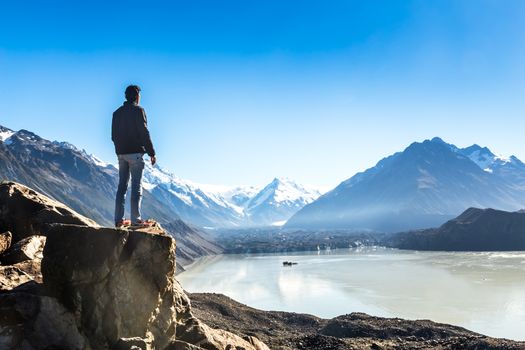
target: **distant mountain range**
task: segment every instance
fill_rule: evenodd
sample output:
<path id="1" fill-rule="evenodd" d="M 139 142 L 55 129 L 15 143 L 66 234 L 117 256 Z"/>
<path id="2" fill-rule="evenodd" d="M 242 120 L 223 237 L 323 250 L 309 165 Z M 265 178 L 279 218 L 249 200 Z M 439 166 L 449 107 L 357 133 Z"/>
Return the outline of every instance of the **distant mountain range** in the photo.
<path id="1" fill-rule="evenodd" d="M 285 178 L 277 178 L 263 188 L 251 186 L 228 187 L 197 184 L 180 178 L 157 166 L 153 167 L 147 162 L 143 183 L 144 187 L 143 215 L 167 223 L 173 223 L 180 220 L 199 227 L 212 228 L 241 228 L 279 226 L 285 224 L 285 229 L 339 229 L 361 231 L 397 232 L 438 226 L 460 214 L 469 207 L 490 208 L 513 211 L 525 208 L 525 164 L 513 156 L 507 158 L 496 155 L 488 148 L 475 145 L 465 148 L 459 148 L 438 138 L 413 143 L 404 150 L 381 160 L 373 167 L 350 178 L 322 196 L 319 190 L 307 187 Z M 118 176 L 116 167 L 106 163 L 69 143 L 46 140 L 27 130 L 13 131 L 0 125 L 0 179 L 14 180 L 36 189 L 67 204 L 74 209 L 102 224 L 112 225 L 115 192 Z"/>
<path id="2" fill-rule="evenodd" d="M 282 178 L 276 178 L 269 184 L 261 189 L 251 186 L 232 187 L 201 185 L 181 179 L 157 166 L 153 167 L 147 163 L 143 184 L 145 188 L 185 220 L 207 228 L 228 228 L 251 227 L 278 226 L 282 225 L 295 213 L 305 205 L 317 199 L 321 194 L 319 190 L 300 185 L 290 179 Z"/>
<path id="3" fill-rule="evenodd" d="M 345 229 L 393 232 L 437 226 L 458 215 L 469 207 L 490 208 L 515 211 L 525 207 L 525 164 L 513 156 L 506 158 L 496 155 L 487 148 L 476 145 L 465 148 L 459 148 L 438 138 L 413 143 L 404 150 L 381 160 L 373 167 L 350 178 L 299 211 L 286 223 L 285 228 L 316 229 Z"/>
<path id="4" fill-rule="evenodd" d="M 180 219 L 197 226 L 211 228 L 231 228 L 281 225 L 302 207 L 319 197 L 321 193 L 317 190 L 300 185 L 288 179 L 275 179 L 263 188 L 246 186 L 242 187 L 232 187 L 201 185 L 181 179 L 158 166 L 153 167 L 147 161 L 143 182 L 144 190 L 143 213 L 145 217 L 152 217 L 162 222 L 171 222 Z M 111 225 L 113 220 L 114 199 L 118 175 L 118 171 L 114 165 L 106 163 L 69 143 L 46 140 L 27 130 L 14 131 L 0 125 L 0 179 L 14 180 L 36 189 L 67 204 L 78 211 L 102 224 Z"/>

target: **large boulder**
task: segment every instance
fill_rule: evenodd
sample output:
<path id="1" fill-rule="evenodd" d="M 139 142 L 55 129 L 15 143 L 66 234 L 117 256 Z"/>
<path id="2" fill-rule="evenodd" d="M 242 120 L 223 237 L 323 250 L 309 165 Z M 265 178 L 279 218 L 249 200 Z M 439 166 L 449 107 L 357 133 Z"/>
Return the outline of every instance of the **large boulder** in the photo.
<path id="1" fill-rule="evenodd" d="M 75 225 L 55 224 L 49 228 L 42 264 L 42 272 L 46 294 L 57 298 L 75 318 L 76 326 L 87 338 L 91 348 L 98 349 L 177 349 L 238 350 L 268 350 L 267 346 L 255 338 L 244 339 L 230 332 L 209 327 L 192 314 L 190 300 L 175 278 L 175 240 L 165 234 L 160 227 L 138 231 L 88 227 Z"/>
<path id="2" fill-rule="evenodd" d="M 76 317 L 77 326 L 84 331 L 92 348 L 99 349 L 110 348 L 122 343 L 122 339 L 139 337 L 156 349 L 163 349 L 175 336 L 175 304 L 174 289 L 175 267 L 175 241 L 171 237 L 134 231 L 60 224 L 52 226 L 49 230 L 42 263 L 42 273 L 46 290 L 68 308 Z"/>
<path id="3" fill-rule="evenodd" d="M 63 204 L 33 190 L 23 185 L 13 182 L 2 182 L 0 185 L 0 232 L 11 231 L 14 243 L 26 237 L 33 235 L 45 235 L 45 228 L 46 224 L 57 223 L 76 224 L 90 226 L 98 226 L 96 222 L 81 215 Z"/>

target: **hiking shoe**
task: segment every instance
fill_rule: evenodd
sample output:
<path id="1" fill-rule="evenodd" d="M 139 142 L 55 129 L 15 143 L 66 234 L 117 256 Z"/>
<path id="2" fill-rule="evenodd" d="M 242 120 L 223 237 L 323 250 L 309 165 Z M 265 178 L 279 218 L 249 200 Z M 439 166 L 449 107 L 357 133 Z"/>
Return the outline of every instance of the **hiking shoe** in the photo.
<path id="1" fill-rule="evenodd" d="M 122 220 L 115 224 L 116 229 L 117 228 L 121 228 L 126 226 L 130 226 L 131 225 L 131 221 L 127 219 L 123 219 L 125 220 Z"/>
<path id="2" fill-rule="evenodd" d="M 150 227 L 154 226 L 157 223 L 153 220 L 149 219 L 147 220 L 139 220 L 135 223 L 132 224 L 132 226 Z"/>

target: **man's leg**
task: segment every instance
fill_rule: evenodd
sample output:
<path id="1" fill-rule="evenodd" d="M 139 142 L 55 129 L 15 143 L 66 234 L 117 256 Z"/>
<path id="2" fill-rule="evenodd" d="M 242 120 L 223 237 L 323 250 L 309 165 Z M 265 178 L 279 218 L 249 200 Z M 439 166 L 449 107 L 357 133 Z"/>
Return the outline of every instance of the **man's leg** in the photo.
<path id="1" fill-rule="evenodd" d="M 125 203 L 125 198 L 128 186 L 129 179 L 130 175 L 130 169 L 129 164 L 122 155 L 118 155 L 119 167 L 119 182 L 116 196 L 115 209 L 115 226 L 124 219 Z"/>
<path id="2" fill-rule="evenodd" d="M 143 171 L 145 164 L 142 154 L 134 154 L 130 160 L 131 184 L 131 220 L 132 224 L 134 224 L 141 220 L 141 213 L 140 211 L 142 195 L 142 188 L 141 183 Z"/>

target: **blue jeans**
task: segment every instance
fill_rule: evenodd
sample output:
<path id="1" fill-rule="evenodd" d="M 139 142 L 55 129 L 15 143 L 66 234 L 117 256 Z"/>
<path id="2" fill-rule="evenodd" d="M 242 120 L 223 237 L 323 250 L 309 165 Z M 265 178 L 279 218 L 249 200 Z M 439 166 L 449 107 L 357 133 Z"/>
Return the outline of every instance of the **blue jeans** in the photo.
<path id="1" fill-rule="evenodd" d="M 122 154 L 118 155 L 119 167 L 119 182 L 116 196 L 115 213 L 115 225 L 124 219 L 125 205 L 125 199 L 129 181 L 131 174 L 131 223 L 137 223 L 141 218 L 140 210 L 142 195 L 142 190 L 141 183 L 143 171 L 145 164 L 142 153 L 135 153 L 131 154 Z"/>

